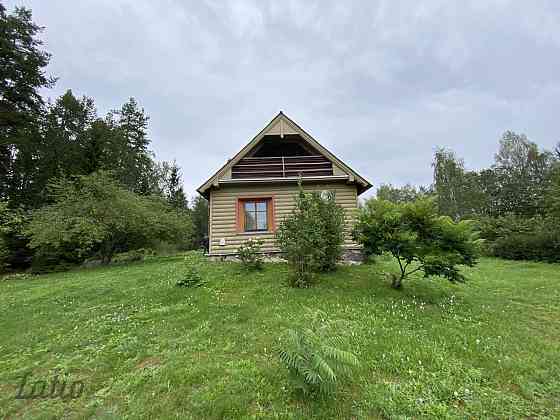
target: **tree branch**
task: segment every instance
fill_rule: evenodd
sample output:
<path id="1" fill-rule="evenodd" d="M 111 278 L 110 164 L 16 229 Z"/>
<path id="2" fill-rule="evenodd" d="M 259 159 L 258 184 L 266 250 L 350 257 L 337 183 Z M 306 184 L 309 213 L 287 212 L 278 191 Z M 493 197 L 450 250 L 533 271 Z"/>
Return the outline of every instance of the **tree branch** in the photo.
<path id="1" fill-rule="evenodd" d="M 413 274 L 413 273 L 418 271 L 422 269 L 422 266 L 421 266 L 417 267 L 417 268 L 413 270 L 406 274 L 408 275 Z"/>
<path id="2" fill-rule="evenodd" d="M 401 278 L 403 278 L 405 273 L 405 268 L 403 268 L 403 265 L 402 265 L 399 253 L 398 254 L 398 251 L 396 256 L 401 272 Z"/>

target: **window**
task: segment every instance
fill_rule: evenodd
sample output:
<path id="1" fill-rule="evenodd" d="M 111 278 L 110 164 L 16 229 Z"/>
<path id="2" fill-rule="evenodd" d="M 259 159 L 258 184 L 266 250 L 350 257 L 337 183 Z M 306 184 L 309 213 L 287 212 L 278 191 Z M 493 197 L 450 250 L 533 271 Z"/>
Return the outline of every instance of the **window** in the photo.
<path id="1" fill-rule="evenodd" d="M 268 229 L 267 204 L 267 200 L 262 200 L 258 201 L 244 201 L 244 230 L 248 232 L 251 231 L 267 231 Z"/>
<path id="2" fill-rule="evenodd" d="M 273 230 L 272 203 L 272 198 L 251 198 L 249 199 L 240 199 L 238 205 L 238 232 L 267 232 Z"/>

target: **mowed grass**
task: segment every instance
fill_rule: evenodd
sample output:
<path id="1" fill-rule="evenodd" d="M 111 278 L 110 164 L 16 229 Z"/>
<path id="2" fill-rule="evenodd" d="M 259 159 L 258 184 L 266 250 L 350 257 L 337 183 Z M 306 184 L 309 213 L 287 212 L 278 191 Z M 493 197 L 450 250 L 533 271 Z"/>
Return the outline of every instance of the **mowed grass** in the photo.
<path id="1" fill-rule="evenodd" d="M 247 274 L 236 263 L 209 263 L 202 271 L 208 283 L 205 287 L 189 289 L 175 287 L 170 271 L 183 260 L 179 256 L 122 266 L 79 270 L 22 280 L 0 280 L 0 417 L 57 418 L 317 418 L 549 418 L 560 417 L 560 265 L 483 259 L 478 267 L 466 270 L 469 283 L 455 286 L 439 279 L 412 278 L 401 292 L 390 289 L 383 273 L 396 268 L 385 258 L 372 265 L 341 267 L 336 273 L 322 276 L 317 286 L 303 291 L 286 287 L 287 266 L 280 264 L 267 264 L 263 272 Z M 347 320 L 347 350 L 353 351 L 363 363 L 351 379 L 341 382 L 335 395 L 325 399 L 303 399 L 289 387 L 288 374 L 277 358 L 278 340 L 285 328 L 305 326 L 305 307 L 323 309 L 334 319 Z M 30 380 L 49 380 L 58 371 L 86 385 L 79 399 L 14 399 L 22 374 L 31 372 Z"/>

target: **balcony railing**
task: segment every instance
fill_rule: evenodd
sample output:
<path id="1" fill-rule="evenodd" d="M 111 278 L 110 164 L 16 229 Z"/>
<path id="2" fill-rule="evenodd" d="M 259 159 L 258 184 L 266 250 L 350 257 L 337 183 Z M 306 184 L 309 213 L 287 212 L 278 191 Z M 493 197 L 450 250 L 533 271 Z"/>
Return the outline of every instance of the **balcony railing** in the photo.
<path id="1" fill-rule="evenodd" d="M 232 167 L 232 178 L 236 179 L 251 178 L 275 178 L 298 177 L 330 176 L 334 174 L 332 164 L 326 157 L 319 155 L 312 155 L 310 156 L 261 157 L 248 157 L 242 159 Z"/>

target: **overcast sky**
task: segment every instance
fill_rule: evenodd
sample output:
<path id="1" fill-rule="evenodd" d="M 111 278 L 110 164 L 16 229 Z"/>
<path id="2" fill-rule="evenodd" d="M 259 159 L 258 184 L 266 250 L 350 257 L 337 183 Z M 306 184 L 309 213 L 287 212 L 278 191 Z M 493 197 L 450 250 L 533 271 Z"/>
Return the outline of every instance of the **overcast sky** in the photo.
<path id="1" fill-rule="evenodd" d="M 150 116 L 150 136 L 157 159 L 176 160 L 183 169 L 185 188 L 190 194 L 281 110 L 377 187 L 380 183 L 427 184 L 431 182 L 430 163 L 435 146 L 448 146 L 464 158 L 468 169 L 489 166 L 501 135 L 507 129 L 524 133 L 542 147 L 551 148 L 560 138 L 560 1 L 491 1 L 297 1 L 147 1 L 135 0 L 25 1 L 7 1 L 8 10 L 19 4 L 31 8 L 36 22 L 46 27 L 43 37 L 46 49 L 53 55 L 48 71 L 59 78 L 55 88 L 45 94 L 54 98 L 68 89 L 94 98 L 100 114 L 117 107 L 134 95 Z"/>

